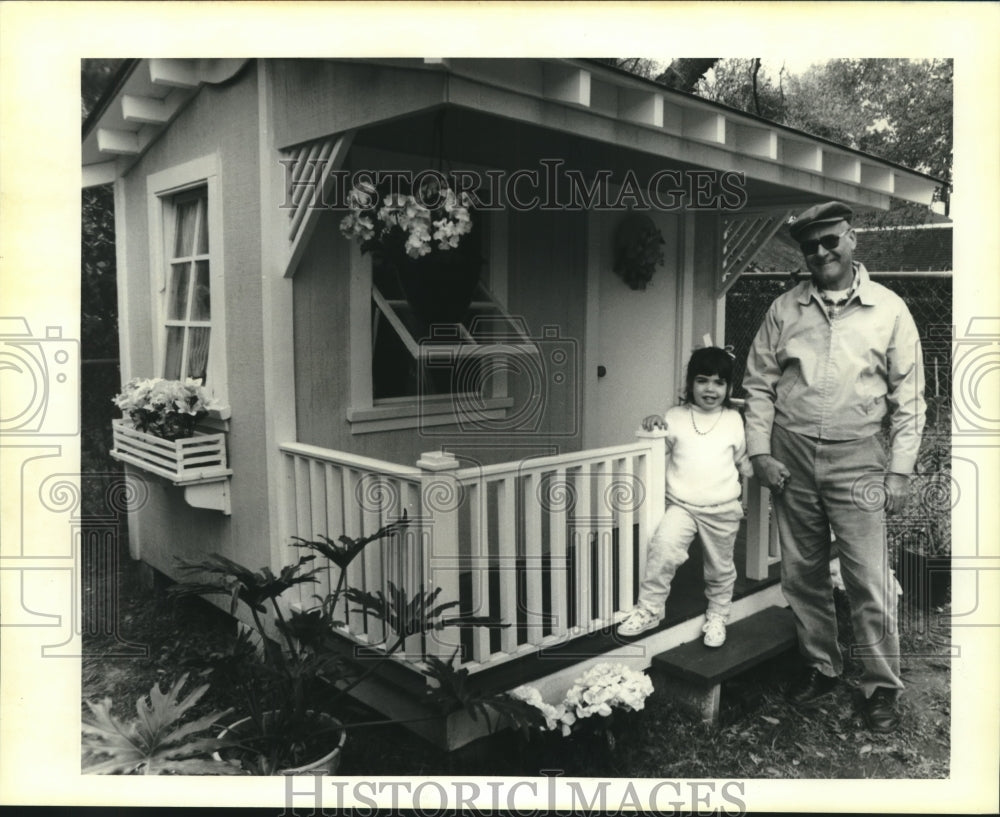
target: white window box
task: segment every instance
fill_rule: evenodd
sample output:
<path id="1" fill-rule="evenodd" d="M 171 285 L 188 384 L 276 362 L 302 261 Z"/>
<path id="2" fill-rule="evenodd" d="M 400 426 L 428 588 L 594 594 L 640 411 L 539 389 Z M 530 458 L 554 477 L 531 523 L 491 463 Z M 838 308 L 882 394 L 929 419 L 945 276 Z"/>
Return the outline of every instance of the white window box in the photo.
<path id="1" fill-rule="evenodd" d="M 228 468 L 224 433 L 205 433 L 196 431 L 193 437 L 171 441 L 134 429 L 122 420 L 112 420 L 113 449 L 110 453 L 113 458 L 168 480 L 173 484 L 185 488 L 185 500 L 194 507 L 213 509 L 230 515 L 229 484 L 232 470 Z"/>

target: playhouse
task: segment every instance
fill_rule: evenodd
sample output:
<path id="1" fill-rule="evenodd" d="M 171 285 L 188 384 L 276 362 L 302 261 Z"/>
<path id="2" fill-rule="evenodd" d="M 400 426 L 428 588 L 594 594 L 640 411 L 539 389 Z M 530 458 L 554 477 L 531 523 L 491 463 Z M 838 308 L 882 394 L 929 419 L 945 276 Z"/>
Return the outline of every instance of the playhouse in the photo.
<path id="1" fill-rule="evenodd" d="M 218 552 L 249 566 L 287 564 L 292 538 L 367 534 L 407 513 L 406 533 L 368 549 L 349 568 L 348 581 L 359 588 L 438 587 L 465 610 L 489 613 L 511 626 L 418 637 L 392 674 L 364 693 L 379 708 L 406 712 L 418 674 L 407 669 L 428 654 L 457 657 L 470 676 L 495 686 L 565 687 L 582 665 L 610 657 L 642 669 L 657 652 L 697 638 L 703 611 L 697 548 L 679 578 L 662 627 L 627 645 L 614 637 L 614 625 L 634 603 L 648 536 L 662 514 L 664 442 L 660 432 L 637 432 L 641 417 L 676 403 L 688 354 L 707 337 L 723 344 L 725 292 L 789 215 L 817 201 L 836 198 L 859 208 L 887 208 L 892 196 L 929 205 L 938 182 L 931 177 L 583 59 L 146 59 L 130 61 L 84 129 L 83 185 L 114 184 L 122 377 L 198 377 L 221 404 L 192 440 L 165 446 L 118 427 L 114 449 L 132 477 L 146 480 L 149 498 L 129 516 L 132 556 L 173 577 L 177 562 Z M 452 314 L 431 312 L 341 229 L 348 185 L 360 177 L 410 178 L 432 170 L 475 197 L 472 232 L 463 238 L 476 255 L 468 296 Z M 777 580 L 778 549 L 765 492 L 746 485 L 747 522 L 739 546 L 736 620 L 783 602 Z M 621 274 L 621 257 L 651 237 L 662 259 L 638 285 Z M 357 615 L 349 619 L 343 636 L 376 646 L 387 637 Z M 466 725 L 446 724 L 431 736 L 453 747 L 470 738 Z M 454 285 L 427 274 L 432 303 L 449 301 Z"/>

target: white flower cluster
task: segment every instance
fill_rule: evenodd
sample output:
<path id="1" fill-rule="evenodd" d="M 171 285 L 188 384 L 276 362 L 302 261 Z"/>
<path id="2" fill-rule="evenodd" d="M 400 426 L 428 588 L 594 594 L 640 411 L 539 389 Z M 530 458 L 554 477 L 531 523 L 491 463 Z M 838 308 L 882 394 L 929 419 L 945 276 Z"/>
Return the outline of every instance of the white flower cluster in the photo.
<path id="1" fill-rule="evenodd" d="M 112 398 L 113 403 L 129 418 L 135 428 L 161 436 L 170 436 L 176 430 L 178 418 L 186 425 L 193 425 L 193 421 L 207 414 L 209 410 L 222 408 L 221 404 L 209 396 L 201 384 L 201 380 L 189 378 L 183 381 L 160 378 L 133 378 L 123 387 L 122 392 Z"/>
<path id="2" fill-rule="evenodd" d="M 621 664 L 602 663 L 594 666 L 575 681 L 566 694 L 564 703 L 574 711 L 578 718 L 585 718 L 595 714 L 606 716 L 610 715 L 613 708 L 617 707 L 637 711 L 643 709 L 646 697 L 653 691 L 652 682 L 645 673 L 632 670 Z"/>
<path id="3" fill-rule="evenodd" d="M 383 239 L 394 230 L 401 230 L 404 236 L 404 250 L 409 257 L 418 258 L 432 252 L 432 242 L 437 242 L 437 248 L 442 251 L 458 247 L 460 238 L 472 230 L 469 208 L 471 200 L 467 193 L 462 193 L 460 197 L 448 187 L 429 186 L 421 190 L 420 197 L 391 193 L 384 197 L 381 207 L 376 210 L 377 192 L 371 184 L 361 181 L 348 195 L 349 212 L 340 223 L 341 233 L 347 238 L 364 243 Z M 431 209 L 422 202 L 432 200 L 438 205 Z"/>
<path id="4" fill-rule="evenodd" d="M 512 690 L 508 694 L 512 697 L 522 700 L 538 709 L 545 719 L 545 731 L 551 731 L 560 728 L 563 735 L 566 736 L 570 734 L 572 725 L 576 720 L 576 716 L 562 703 L 554 706 L 544 701 L 539 690 L 531 685 L 523 685 Z"/>
<path id="5" fill-rule="evenodd" d="M 614 708 L 636 711 L 644 708 L 645 700 L 653 691 L 652 682 L 645 673 L 632 670 L 621 664 L 600 663 L 596 665 L 574 681 L 561 703 L 552 706 L 544 701 L 539 690 L 529 685 L 524 685 L 512 690 L 508 694 L 537 708 L 544 715 L 547 732 L 560 726 L 563 736 L 570 734 L 573 725 L 578 720 L 597 714 L 604 717 L 611 715 Z"/>

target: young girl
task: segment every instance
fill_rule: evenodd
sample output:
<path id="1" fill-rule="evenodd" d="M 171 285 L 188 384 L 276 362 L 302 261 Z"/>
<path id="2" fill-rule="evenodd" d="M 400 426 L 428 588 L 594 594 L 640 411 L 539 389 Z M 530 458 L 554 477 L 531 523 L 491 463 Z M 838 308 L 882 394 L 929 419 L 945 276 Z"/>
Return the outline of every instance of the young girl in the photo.
<path id="1" fill-rule="evenodd" d="M 665 428 L 668 451 L 666 470 L 667 508 L 649 543 L 645 570 L 637 605 L 619 625 L 618 634 L 632 637 L 657 626 L 664 614 L 665 604 L 676 569 L 688 558 L 688 549 L 696 534 L 700 536 L 704 551 L 704 582 L 708 605 L 703 642 L 711 648 L 724 644 L 736 573 L 733 556 L 735 538 L 742 516 L 740 473 L 750 475 L 742 417 L 729 404 L 734 359 L 729 351 L 715 347 L 697 349 L 692 355 L 686 372 L 686 391 L 683 403 L 668 410 L 664 416 L 650 415 L 641 422 L 644 429 Z"/>

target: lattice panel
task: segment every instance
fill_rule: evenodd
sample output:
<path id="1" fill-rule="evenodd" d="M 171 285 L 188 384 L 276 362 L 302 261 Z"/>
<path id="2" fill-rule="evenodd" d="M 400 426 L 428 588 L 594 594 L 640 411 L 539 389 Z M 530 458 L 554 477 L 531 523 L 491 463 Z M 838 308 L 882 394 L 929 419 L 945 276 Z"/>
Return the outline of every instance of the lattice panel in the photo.
<path id="1" fill-rule="evenodd" d="M 747 211 L 723 217 L 722 242 L 722 262 L 716 288 L 719 295 L 723 294 L 738 278 L 762 248 L 789 218 L 792 213 L 791 209 L 782 211 Z"/>
<path id="2" fill-rule="evenodd" d="M 288 211 L 289 222 L 288 239 L 291 242 L 295 240 L 310 206 L 321 199 L 320 194 L 329 169 L 325 166 L 333 153 L 339 137 L 333 136 L 323 139 L 319 139 L 283 153 L 285 160 L 293 159 L 290 170 L 286 172 L 288 183 L 285 200 L 291 202 L 292 206 Z M 311 184 L 302 184 L 306 181 L 311 181 Z"/>

